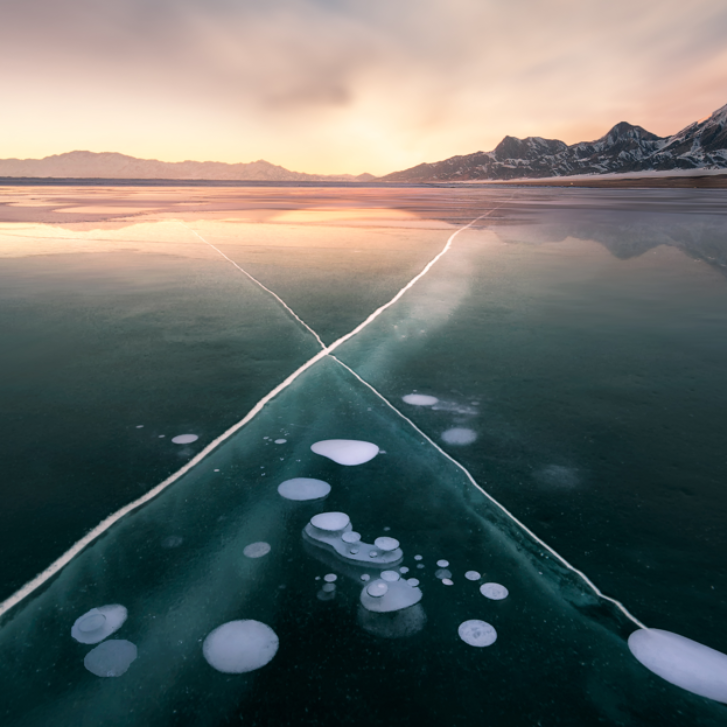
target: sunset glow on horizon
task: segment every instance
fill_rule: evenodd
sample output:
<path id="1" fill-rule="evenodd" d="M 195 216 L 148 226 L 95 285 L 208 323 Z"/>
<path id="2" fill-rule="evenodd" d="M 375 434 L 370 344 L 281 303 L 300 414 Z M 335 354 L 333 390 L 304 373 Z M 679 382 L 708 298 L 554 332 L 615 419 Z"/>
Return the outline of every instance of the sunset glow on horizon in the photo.
<path id="1" fill-rule="evenodd" d="M 0 95 L 4 101 L 0 158 L 37 158 L 75 150 L 112 151 L 148 159 L 247 162 L 263 159 L 296 171 L 327 174 L 368 172 L 379 175 L 425 162 L 494 148 L 505 135 L 554 137 L 569 143 L 597 138 L 619 121 L 629 121 L 659 135 L 671 134 L 727 103 L 727 7 L 721 0 L 613 2 L 575 0 L 499 2 L 492 0 L 402 0 L 398 2 L 339 0 L 115 0 L 2 0 L 3 21 L 0 25 Z"/>

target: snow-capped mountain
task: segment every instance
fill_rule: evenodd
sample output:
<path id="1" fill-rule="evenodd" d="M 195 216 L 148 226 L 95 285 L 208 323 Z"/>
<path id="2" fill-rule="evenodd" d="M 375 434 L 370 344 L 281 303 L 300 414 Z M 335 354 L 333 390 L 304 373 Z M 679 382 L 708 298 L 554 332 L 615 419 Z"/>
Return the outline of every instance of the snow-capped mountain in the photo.
<path id="1" fill-rule="evenodd" d="M 562 141 L 531 137 L 522 139 L 506 136 L 493 151 L 457 156 L 438 162 L 421 164 L 412 168 L 382 177 L 380 181 L 413 182 L 483 180 L 501 180 L 587 174 L 622 173 L 649 171 L 665 171 L 677 169 L 724 168 L 727 172 L 727 104 L 704 120 L 691 124 L 674 135 L 663 138 L 655 135 L 638 126 L 623 122 L 616 125 L 604 136 L 592 142 L 580 142 L 569 146 Z"/>
<path id="2" fill-rule="evenodd" d="M 75 151 L 38 159 L 10 159 L 0 160 L 0 177 L 131 179 L 282 181 L 288 182 L 305 181 L 364 181 L 374 178 L 368 174 L 358 175 L 316 175 L 291 171 L 263 160 L 247 163 L 230 164 L 219 162 L 186 161 L 174 163 L 143 159 L 116 153 L 97 153 L 85 151 Z"/>

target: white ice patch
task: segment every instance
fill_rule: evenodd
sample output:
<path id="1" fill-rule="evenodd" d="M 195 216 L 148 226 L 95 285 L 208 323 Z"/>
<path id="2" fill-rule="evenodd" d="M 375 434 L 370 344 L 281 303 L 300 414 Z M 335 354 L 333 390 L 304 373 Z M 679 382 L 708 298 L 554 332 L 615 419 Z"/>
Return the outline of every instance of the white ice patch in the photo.
<path id="1" fill-rule="evenodd" d="M 629 648 L 636 659 L 647 668 L 665 680 L 688 691 L 727 704 L 727 655 L 700 643 L 674 633 L 658 629 L 641 629 L 632 633 L 628 640 Z"/>
<path id="2" fill-rule="evenodd" d="M 461 427 L 456 427 L 447 430 L 442 433 L 441 437 L 444 442 L 451 445 L 469 445 L 477 439 L 477 435 L 472 429 Z"/>
<path id="3" fill-rule="evenodd" d="M 469 645 L 477 647 L 485 647 L 494 643 L 498 637 L 495 628 L 489 623 L 479 620 L 474 619 L 463 622 L 458 629 L 458 633 L 461 639 Z"/>
<path id="4" fill-rule="evenodd" d="M 381 573 L 381 579 L 388 582 L 395 582 L 400 579 L 400 575 L 396 571 L 386 570 Z"/>
<path id="5" fill-rule="evenodd" d="M 396 550 L 400 545 L 399 541 L 393 538 L 387 536 L 383 536 L 375 539 L 374 544 L 378 549 L 384 552 L 390 552 Z"/>
<path id="6" fill-rule="evenodd" d="M 451 586 L 453 585 L 453 581 L 451 579 L 447 578 L 443 578 L 441 581 L 444 585 Z"/>
<path id="7" fill-rule="evenodd" d="M 330 573 L 325 575 L 324 578 L 325 581 L 330 583 L 334 583 L 337 579 L 337 575 L 335 574 Z"/>
<path id="8" fill-rule="evenodd" d="M 279 445 L 287 442 L 287 440 L 283 438 L 278 439 L 274 440 L 274 443 Z"/>
<path id="9" fill-rule="evenodd" d="M 271 544 L 261 541 L 259 542 L 251 543 L 244 548 L 243 553 L 247 558 L 259 558 L 268 554 L 271 550 Z"/>
<path id="10" fill-rule="evenodd" d="M 118 630 L 126 621 L 128 614 L 127 610 L 123 605 L 111 604 L 92 609 L 80 616 L 74 623 L 71 630 L 71 635 L 78 642 L 88 644 L 98 643 Z"/>
<path id="11" fill-rule="evenodd" d="M 278 493 L 286 499 L 296 501 L 308 501 L 322 499 L 328 496 L 331 490 L 331 486 L 324 481 L 312 478 L 300 477 L 287 480 L 281 483 L 278 487 Z"/>
<path id="12" fill-rule="evenodd" d="M 441 568 L 445 568 L 449 566 L 449 561 L 443 559 L 437 561 L 437 565 Z"/>
<path id="13" fill-rule="evenodd" d="M 438 403 L 439 399 L 433 396 L 420 394 L 409 394 L 402 397 L 402 399 L 405 403 L 416 406 L 432 406 Z"/>
<path id="14" fill-rule="evenodd" d="M 419 585 L 420 581 L 418 579 L 414 578 L 408 578 L 406 582 L 411 586 L 415 587 Z"/>
<path id="15" fill-rule="evenodd" d="M 401 580 L 392 581 L 376 580 L 364 587 L 360 596 L 361 605 L 368 611 L 379 613 L 391 613 L 403 610 L 418 603 L 422 597 L 422 593 L 419 588 Z"/>
<path id="16" fill-rule="evenodd" d="M 171 441 L 176 444 L 191 444 L 199 439 L 198 435 L 192 434 L 184 434 L 173 437 Z"/>
<path id="17" fill-rule="evenodd" d="M 508 597 L 509 593 L 508 589 L 500 584 L 491 582 L 483 584 L 480 588 L 481 594 L 487 598 L 493 600 L 502 600 Z"/>
<path id="18" fill-rule="evenodd" d="M 368 442 L 356 440 L 333 439 L 331 440 L 323 440 L 315 443 L 311 446 L 311 450 L 315 453 L 328 458 L 337 463 L 342 465 L 349 466 L 359 465 L 369 461 L 375 457 L 379 452 L 379 447 L 375 444 Z"/>
<path id="19" fill-rule="evenodd" d="M 475 571 L 467 571 L 465 574 L 465 578 L 471 581 L 476 581 L 480 579 L 481 578 L 481 574 L 479 572 Z"/>
<path id="20" fill-rule="evenodd" d="M 132 643 L 126 640 L 109 640 L 92 649 L 84 658 L 84 665 L 87 670 L 99 677 L 118 677 L 124 674 L 132 663 L 137 657 L 137 647 Z"/>
<path id="21" fill-rule="evenodd" d="M 261 668 L 273 659 L 278 650 L 279 640 L 274 631 L 267 625 L 255 620 L 237 620 L 223 624 L 212 631 L 205 639 L 203 645 L 203 654 L 207 662 L 215 669 L 224 673 L 245 673 Z"/>

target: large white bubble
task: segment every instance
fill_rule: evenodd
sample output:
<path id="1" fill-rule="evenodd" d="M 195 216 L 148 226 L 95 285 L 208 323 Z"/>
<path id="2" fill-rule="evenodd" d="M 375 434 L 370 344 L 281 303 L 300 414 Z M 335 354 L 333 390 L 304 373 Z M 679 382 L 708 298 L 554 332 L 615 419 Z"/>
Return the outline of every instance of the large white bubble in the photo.
<path id="1" fill-rule="evenodd" d="M 224 673 L 245 673 L 261 668 L 270 662 L 278 651 L 279 638 L 272 629 L 264 623 L 254 620 L 237 620 L 223 624 L 212 631 L 205 639 L 203 645 L 203 654 L 208 663 L 217 670 Z"/>
<path id="2" fill-rule="evenodd" d="M 128 613 L 124 606 L 117 604 L 110 604 L 89 610 L 78 618 L 74 623 L 71 630 L 72 637 L 80 643 L 89 644 L 97 643 L 105 639 L 119 629 L 127 619 Z"/>
<path id="3" fill-rule="evenodd" d="M 243 549 L 243 553 L 246 557 L 255 559 L 267 555 L 271 550 L 270 544 L 262 541 L 258 542 L 255 542 L 248 545 Z"/>
<path id="4" fill-rule="evenodd" d="M 403 396 L 402 399 L 407 404 L 418 406 L 432 406 L 438 403 L 439 399 L 433 396 L 413 393 Z"/>
<path id="5" fill-rule="evenodd" d="M 87 670 L 99 677 L 118 677 L 124 674 L 132 663 L 137 657 L 137 647 L 131 642 L 124 640 L 108 640 L 93 649 L 84 657 L 84 665 Z"/>
<path id="6" fill-rule="evenodd" d="M 474 619 L 463 622 L 458 629 L 458 633 L 461 639 L 466 643 L 472 646 L 479 647 L 485 647 L 494 643 L 498 637 L 495 628 L 489 623 L 479 620 Z"/>
<path id="7" fill-rule="evenodd" d="M 369 461 L 375 457 L 379 452 L 379 447 L 375 444 L 369 442 L 356 440 L 333 439 L 331 440 L 323 440 L 315 443 L 311 446 L 311 450 L 315 453 L 328 458 L 339 464 L 347 466 L 359 465 Z"/>
<path id="8" fill-rule="evenodd" d="M 504 586 L 500 584 L 492 582 L 481 585 L 480 590 L 481 594 L 487 598 L 493 600 L 502 600 L 508 597 L 509 593 L 508 589 Z"/>
<path id="9" fill-rule="evenodd" d="M 328 496 L 331 490 L 331 486 L 324 481 L 318 479 L 302 477 L 298 477 L 284 481 L 278 487 L 278 493 L 286 499 L 296 501 L 305 501 L 322 499 Z"/>
<path id="10" fill-rule="evenodd" d="M 173 437 L 171 441 L 176 444 L 189 444 L 194 442 L 199 439 L 198 435 L 192 434 L 184 434 Z"/>
<path id="11" fill-rule="evenodd" d="M 401 580 L 392 581 L 376 580 L 363 588 L 360 597 L 361 606 L 370 611 L 380 613 L 388 613 L 402 610 L 419 602 L 422 598 L 422 592 L 418 587 Z"/>
<path id="12" fill-rule="evenodd" d="M 456 427 L 447 430 L 442 433 L 441 437 L 444 442 L 451 445 L 465 445 L 470 444 L 477 439 L 477 435 L 472 429 L 460 427 Z"/>
<path id="13" fill-rule="evenodd" d="M 647 668 L 665 680 L 695 694 L 721 702 L 727 703 L 727 655 L 700 643 L 674 633 L 658 629 L 641 629 L 632 633 L 628 640 L 629 647 L 635 658 Z"/>
<path id="14" fill-rule="evenodd" d="M 350 519 L 348 515 L 344 513 L 336 511 L 321 513 L 314 515 L 310 522 L 312 526 L 322 531 L 333 533 L 341 531 L 350 524 Z"/>

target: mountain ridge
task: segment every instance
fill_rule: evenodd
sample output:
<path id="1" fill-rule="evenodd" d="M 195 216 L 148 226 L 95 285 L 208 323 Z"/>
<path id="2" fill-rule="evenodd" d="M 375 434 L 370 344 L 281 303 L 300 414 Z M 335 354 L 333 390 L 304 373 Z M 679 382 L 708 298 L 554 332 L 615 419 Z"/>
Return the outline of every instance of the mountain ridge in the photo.
<path id="1" fill-rule="evenodd" d="M 520 138 L 507 136 L 491 151 L 454 156 L 438 162 L 425 163 L 380 177 L 376 181 L 411 182 L 502 180 L 554 177 L 587 174 L 594 174 L 724 168 L 727 172 L 727 104 L 702 121 L 694 122 L 675 134 L 667 137 L 660 137 L 639 126 L 623 121 L 616 124 L 603 136 L 593 141 L 584 141 L 569 145 L 560 140 L 537 137 Z"/>
<path id="2" fill-rule="evenodd" d="M 138 158 L 116 152 L 71 151 L 38 159 L 0 159 L 0 177 L 13 178 L 83 178 L 134 179 L 202 180 L 219 181 L 368 181 L 375 178 L 366 173 L 359 175 L 320 175 L 291 171 L 281 166 L 272 164 L 262 159 L 247 163 L 203 162 L 188 160 L 180 162 L 167 162 Z"/>

